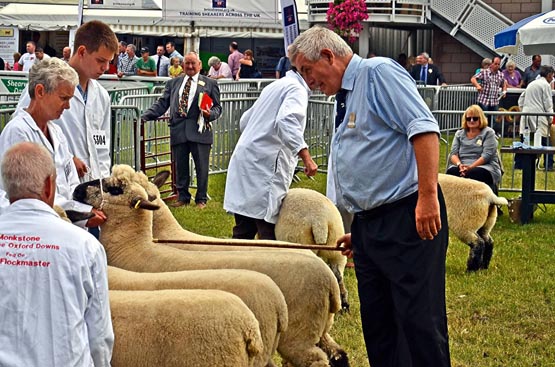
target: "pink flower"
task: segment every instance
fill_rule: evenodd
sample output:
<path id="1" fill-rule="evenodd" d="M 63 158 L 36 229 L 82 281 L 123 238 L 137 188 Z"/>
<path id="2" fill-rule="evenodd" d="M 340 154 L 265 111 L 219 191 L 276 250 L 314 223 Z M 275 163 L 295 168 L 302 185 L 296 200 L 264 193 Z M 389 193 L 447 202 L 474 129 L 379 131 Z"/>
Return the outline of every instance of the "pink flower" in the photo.
<path id="1" fill-rule="evenodd" d="M 348 42 L 352 44 L 358 39 L 358 35 L 363 28 L 362 21 L 368 19 L 367 8 L 364 0 L 336 0 L 330 3 L 326 14 L 327 18 L 328 27 L 341 36 L 347 38 Z"/>

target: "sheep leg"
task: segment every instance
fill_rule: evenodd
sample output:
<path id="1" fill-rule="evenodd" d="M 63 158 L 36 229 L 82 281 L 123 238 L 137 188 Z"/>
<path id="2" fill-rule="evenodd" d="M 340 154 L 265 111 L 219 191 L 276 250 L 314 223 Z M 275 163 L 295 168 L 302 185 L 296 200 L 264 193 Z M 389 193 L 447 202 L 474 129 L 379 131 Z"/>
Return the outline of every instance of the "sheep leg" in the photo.
<path id="1" fill-rule="evenodd" d="M 348 292 L 345 285 L 344 280 L 343 273 L 340 268 L 341 267 L 337 264 L 330 264 L 330 267 L 338 282 L 339 287 L 340 289 L 341 303 L 342 311 L 349 312 L 350 308 L 350 305 L 348 301 Z"/>
<path id="2" fill-rule="evenodd" d="M 289 356 L 289 360 L 282 359 L 282 367 L 330 367 L 327 358 L 326 354 L 321 349 L 316 346 L 312 346 L 308 350 L 304 350 L 295 356 Z M 283 354 L 281 353 L 283 359 Z"/>
<path id="3" fill-rule="evenodd" d="M 470 243 L 469 245 L 470 247 L 469 256 L 467 260 L 467 272 L 471 272 L 479 270 L 483 262 L 484 245 L 484 241 L 479 237 L 475 244 Z"/>
<path id="4" fill-rule="evenodd" d="M 330 367 L 348 367 L 350 366 L 347 354 L 333 339 L 328 333 L 325 333 L 317 345 L 329 356 L 329 363 Z"/>
<path id="5" fill-rule="evenodd" d="M 481 267 L 481 269 L 488 269 L 493 252 L 494 242 L 493 244 L 493 240 L 491 237 L 485 240 L 485 242 L 483 256 L 483 261 Z"/>

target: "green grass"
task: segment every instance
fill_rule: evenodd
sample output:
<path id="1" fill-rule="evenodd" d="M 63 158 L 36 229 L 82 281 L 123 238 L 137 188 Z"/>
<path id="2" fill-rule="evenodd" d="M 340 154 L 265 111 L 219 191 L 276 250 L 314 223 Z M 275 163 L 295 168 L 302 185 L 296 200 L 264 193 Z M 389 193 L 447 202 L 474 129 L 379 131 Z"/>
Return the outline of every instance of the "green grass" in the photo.
<path id="1" fill-rule="evenodd" d="M 492 234 L 495 241 L 495 248 L 490 269 L 473 274 L 465 273 L 468 247 L 451 235 L 447 259 L 446 292 L 452 361 L 453 367 L 526 367 L 531 366 L 544 367 L 555 366 L 555 246 L 555 206 L 547 206 L 547 212 L 536 212 L 533 223 L 523 226 L 510 223 L 507 213 L 499 218 Z M 211 175 L 209 181 L 209 193 L 211 198 L 205 211 L 192 207 L 173 209 L 174 215 L 184 227 L 198 233 L 219 237 L 231 237 L 234 219 L 222 209 L 225 181 L 225 175 Z M 353 269 L 346 269 L 346 283 L 350 293 L 351 313 L 337 316 L 331 335 L 348 351 L 353 367 L 368 366 L 360 324 L 357 288 Z M 301 183 L 294 183 L 293 187 L 307 187 L 325 193 L 325 174 L 318 174 L 313 182 L 302 176 Z M 506 196 L 517 196 L 513 193 Z"/>

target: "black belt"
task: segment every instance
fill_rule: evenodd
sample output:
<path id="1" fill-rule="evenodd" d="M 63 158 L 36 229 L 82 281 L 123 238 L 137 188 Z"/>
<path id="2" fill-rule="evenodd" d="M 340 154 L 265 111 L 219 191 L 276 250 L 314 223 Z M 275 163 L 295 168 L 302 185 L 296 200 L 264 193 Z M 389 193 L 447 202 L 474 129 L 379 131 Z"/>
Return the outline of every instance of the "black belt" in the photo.
<path id="1" fill-rule="evenodd" d="M 360 219 L 372 219 L 383 216 L 392 211 L 402 206 L 413 203 L 415 206 L 418 199 L 418 190 L 412 194 L 391 203 L 387 203 L 372 209 L 358 212 L 354 215 Z"/>

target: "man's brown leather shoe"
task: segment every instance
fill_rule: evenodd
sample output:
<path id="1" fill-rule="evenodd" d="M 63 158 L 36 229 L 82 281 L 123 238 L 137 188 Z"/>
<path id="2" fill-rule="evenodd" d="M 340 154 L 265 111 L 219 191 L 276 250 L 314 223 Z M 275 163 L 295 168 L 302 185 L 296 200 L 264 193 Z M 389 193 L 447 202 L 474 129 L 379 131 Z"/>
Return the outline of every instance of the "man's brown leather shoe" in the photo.
<path id="1" fill-rule="evenodd" d="M 174 207 L 180 207 L 189 205 L 189 202 L 184 202 L 179 200 L 174 202 L 170 204 L 169 205 L 169 206 Z"/>

